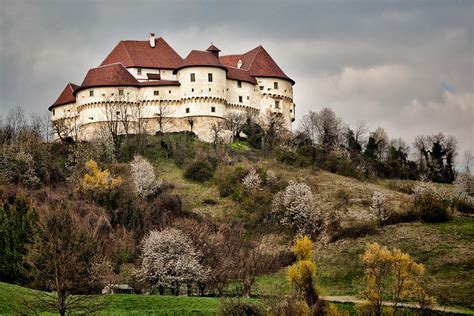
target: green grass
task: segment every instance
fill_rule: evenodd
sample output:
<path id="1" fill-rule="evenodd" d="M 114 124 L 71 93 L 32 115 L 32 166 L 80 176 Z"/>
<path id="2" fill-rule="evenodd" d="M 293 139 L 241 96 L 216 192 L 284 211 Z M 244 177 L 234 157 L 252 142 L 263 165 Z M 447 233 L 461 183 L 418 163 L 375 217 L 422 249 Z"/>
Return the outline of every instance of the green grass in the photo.
<path id="1" fill-rule="evenodd" d="M 229 145 L 229 146 L 233 151 L 238 152 L 245 152 L 251 150 L 251 149 L 247 142 L 241 141 L 236 141 Z"/>

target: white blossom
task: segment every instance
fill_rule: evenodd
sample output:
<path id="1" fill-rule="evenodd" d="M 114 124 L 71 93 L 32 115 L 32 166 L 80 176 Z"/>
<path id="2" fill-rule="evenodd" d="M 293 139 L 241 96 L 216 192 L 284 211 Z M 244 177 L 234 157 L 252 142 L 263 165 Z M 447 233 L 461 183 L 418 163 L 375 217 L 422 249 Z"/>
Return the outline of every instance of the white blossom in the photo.
<path id="1" fill-rule="evenodd" d="M 138 155 L 136 155 L 133 160 L 130 164 L 132 179 L 135 186 L 136 192 L 141 197 L 145 198 L 154 194 L 161 188 L 163 184 L 163 180 L 157 177 L 154 169 L 150 162 L 144 158 Z"/>
<path id="2" fill-rule="evenodd" d="M 292 227 L 299 233 L 312 233 L 316 228 L 320 228 L 321 222 L 316 211 L 315 202 L 312 193 L 311 188 L 307 185 L 303 183 L 297 183 L 293 181 L 290 181 L 289 185 L 282 191 L 276 194 L 272 203 L 272 211 L 280 216 L 280 221 L 283 225 Z"/>
<path id="3" fill-rule="evenodd" d="M 457 176 L 455 182 L 454 180 L 455 193 L 458 198 L 463 200 L 470 204 L 470 205 L 474 205 L 474 176 L 470 174 L 466 173 L 462 173 Z"/>
<path id="4" fill-rule="evenodd" d="M 389 212 L 386 205 L 386 199 L 384 194 L 378 191 L 374 191 L 372 198 L 372 203 L 370 208 L 373 213 L 381 223 L 382 223 L 388 220 L 389 216 Z"/>
<path id="5" fill-rule="evenodd" d="M 261 187 L 261 184 L 262 180 L 260 176 L 256 171 L 255 169 L 251 169 L 247 175 L 243 178 L 242 183 L 246 190 L 250 192 L 253 192 L 257 190 Z"/>
<path id="6" fill-rule="evenodd" d="M 160 285 L 165 286 L 174 286 L 185 283 L 189 283 L 201 281 L 208 277 L 208 272 L 200 263 L 202 254 L 195 249 L 190 239 L 177 229 L 170 228 L 162 231 L 151 231 L 147 237 L 145 237 L 142 250 L 142 264 L 140 274 L 144 280 L 150 282 L 153 287 Z"/>

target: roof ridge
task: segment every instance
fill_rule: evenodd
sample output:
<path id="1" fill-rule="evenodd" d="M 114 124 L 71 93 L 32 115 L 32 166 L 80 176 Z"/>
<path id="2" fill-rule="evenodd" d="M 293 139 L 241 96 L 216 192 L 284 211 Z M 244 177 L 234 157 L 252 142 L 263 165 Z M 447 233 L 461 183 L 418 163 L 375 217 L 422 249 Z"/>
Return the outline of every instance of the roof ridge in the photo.
<path id="1" fill-rule="evenodd" d="M 131 64 L 134 64 L 134 62 L 130 55 L 130 54 L 127 49 L 123 42 L 125 41 L 120 41 L 120 42 L 122 45 L 129 59 Z"/>

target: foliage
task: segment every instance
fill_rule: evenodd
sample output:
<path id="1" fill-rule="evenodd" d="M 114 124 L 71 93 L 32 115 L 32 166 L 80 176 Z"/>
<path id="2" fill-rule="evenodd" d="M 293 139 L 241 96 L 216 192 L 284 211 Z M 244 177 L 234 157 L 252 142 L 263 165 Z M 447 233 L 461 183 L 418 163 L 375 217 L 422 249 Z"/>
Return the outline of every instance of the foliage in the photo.
<path id="1" fill-rule="evenodd" d="M 474 213 L 474 176 L 470 174 L 466 173 L 462 173 L 457 175 L 456 179 L 453 183 L 455 187 L 455 194 L 456 202 L 455 200 L 457 210 L 464 213 Z"/>
<path id="2" fill-rule="evenodd" d="M 96 161 L 90 160 L 84 165 L 88 171 L 84 176 L 80 184 L 81 188 L 86 191 L 109 191 L 114 189 L 121 185 L 124 181 L 119 177 L 115 178 L 111 176 L 109 171 L 107 169 L 101 170 Z"/>
<path id="3" fill-rule="evenodd" d="M 22 198 L 16 198 L 11 204 L 6 202 L 1 206 L 0 213 L 0 281 L 16 282 L 21 281 L 25 281 L 24 270 L 25 269 L 23 260 L 26 254 L 26 245 L 31 242 L 32 238 L 34 224 L 36 220 L 37 214 L 35 210 Z"/>
<path id="4" fill-rule="evenodd" d="M 376 217 L 381 224 L 385 223 L 389 218 L 390 217 L 390 213 L 387 207 L 386 199 L 384 194 L 376 190 L 373 194 L 372 199 L 372 203 L 370 209 Z"/>
<path id="5" fill-rule="evenodd" d="M 404 253 L 398 249 L 389 250 L 376 243 L 371 243 L 366 246 L 365 253 L 361 256 L 364 266 L 366 289 L 363 294 L 370 303 L 372 311 L 375 315 L 382 315 L 383 300 L 391 295 L 393 303 L 393 307 L 397 308 L 402 301 L 414 301 L 419 302 L 426 310 L 432 306 L 428 306 L 433 300 L 428 297 L 421 286 L 422 277 L 425 272 L 424 266 L 415 262 L 408 254 Z"/>
<path id="6" fill-rule="evenodd" d="M 307 236 L 303 236 L 296 239 L 293 249 L 293 251 L 298 261 L 288 268 L 287 275 L 288 280 L 304 297 L 308 306 L 312 306 L 318 301 L 318 296 L 315 288 L 316 266 L 311 257 L 312 253 L 312 244 Z"/>
<path id="7" fill-rule="evenodd" d="M 266 315 L 262 309 L 259 305 L 247 301 L 243 301 L 238 299 L 225 299 L 221 300 L 218 308 L 217 315 L 226 316 L 253 316 Z"/>
<path id="8" fill-rule="evenodd" d="M 413 189 L 414 194 L 413 201 L 413 206 L 420 216 L 421 220 L 428 222 L 446 222 L 450 217 L 449 213 L 450 199 L 449 194 L 443 190 L 436 187 L 430 182 L 423 181 Z"/>
<path id="9" fill-rule="evenodd" d="M 272 204 L 273 213 L 279 218 L 282 225 L 290 227 L 297 233 L 310 234 L 314 234 L 316 229 L 320 226 L 320 221 L 315 210 L 316 206 L 311 189 L 307 184 L 291 181 L 286 188 L 275 195 Z"/>
<path id="10" fill-rule="evenodd" d="M 206 161 L 205 161 L 200 160 L 192 162 L 185 170 L 184 175 L 185 178 L 199 182 L 203 182 L 208 180 L 211 179 L 214 173 L 214 169 L 210 163 Z"/>
<path id="11" fill-rule="evenodd" d="M 130 165 L 132 180 L 134 184 L 135 188 L 137 194 L 143 198 L 146 198 L 155 194 L 163 185 L 163 180 L 158 178 L 158 180 L 154 169 L 150 162 L 141 156 L 136 155 Z"/>
<path id="12" fill-rule="evenodd" d="M 208 277 L 208 272 L 201 264 L 202 255 L 193 245 L 191 240 L 180 231 L 172 228 L 169 228 L 161 231 L 151 231 L 145 238 L 143 242 L 142 255 L 142 263 L 140 273 L 143 279 L 147 281 L 153 287 L 167 287 L 172 288 L 173 293 L 178 295 L 181 284 L 195 283 L 203 280 Z"/>
<path id="13" fill-rule="evenodd" d="M 253 192 L 257 190 L 261 187 L 262 181 L 261 177 L 260 176 L 255 169 L 252 168 L 246 176 L 242 179 L 242 183 L 244 187 L 247 192 Z"/>

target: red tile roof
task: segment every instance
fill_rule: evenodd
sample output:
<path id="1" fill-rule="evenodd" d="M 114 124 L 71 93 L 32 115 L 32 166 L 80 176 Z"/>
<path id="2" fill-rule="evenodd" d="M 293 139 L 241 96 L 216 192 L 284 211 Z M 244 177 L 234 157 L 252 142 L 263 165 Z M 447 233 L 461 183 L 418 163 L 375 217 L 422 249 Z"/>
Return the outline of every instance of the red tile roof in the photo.
<path id="1" fill-rule="evenodd" d="M 249 72 L 241 69 L 231 67 L 227 67 L 227 78 L 230 79 L 248 82 L 253 84 L 257 84 L 257 82 L 254 77 L 249 74 Z"/>
<path id="2" fill-rule="evenodd" d="M 107 86 L 137 86 L 140 84 L 120 62 L 113 64 L 102 66 L 95 68 L 89 70 L 80 87 L 76 90 L 74 94 L 76 94 L 80 90 L 86 88 L 92 87 Z"/>
<path id="3" fill-rule="evenodd" d="M 212 52 L 204 51 L 192 50 L 188 55 L 183 61 L 180 66 L 175 69 L 173 73 L 176 73 L 180 69 L 187 67 L 196 66 L 203 66 L 218 67 L 226 70 L 226 68 Z"/>
<path id="4" fill-rule="evenodd" d="M 73 95 L 74 91 L 78 89 L 80 87 L 76 85 L 71 83 L 68 83 L 58 98 L 48 109 L 49 110 L 60 105 L 62 105 L 75 102 L 76 100 L 75 96 Z"/>
<path id="5" fill-rule="evenodd" d="M 179 81 L 169 80 L 151 80 L 153 81 L 149 81 L 141 82 L 138 84 L 141 86 L 178 86 L 180 85 Z"/>
<path id="6" fill-rule="evenodd" d="M 151 47 L 149 41 L 134 41 L 132 40 L 120 41 L 112 51 L 101 64 L 101 66 L 116 63 L 121 63 L 126 67 L 139 67 L 150 68 L 173 69 L 179 66 L 182 62 L 182 57 L 161 37 L 155 40 L 155 47 Z"/>
<path id="7" fill-rule="evenodd" d="M 240 55 L 235 55 L 221 56 L 220 61 L 227 66 L 236 67 L 238 60 L 242 60 L 243 64 L 242 63 L 241 69 L 248 71 L 252 76 L 257 77 L 271 77 L 284 79 L 290 81 L 293 85 L 295 82 L 285 74 L 268 53 L 262 46 L 259 46 L 254 49 L 244 54 Z"/>
<path id="8" fill-rule="evenodd" d="M 220 52 L 221 50 L 217 48 L 217 47 L 212 44 L 206 49 L 206 51 L 215 52 Z"/>

